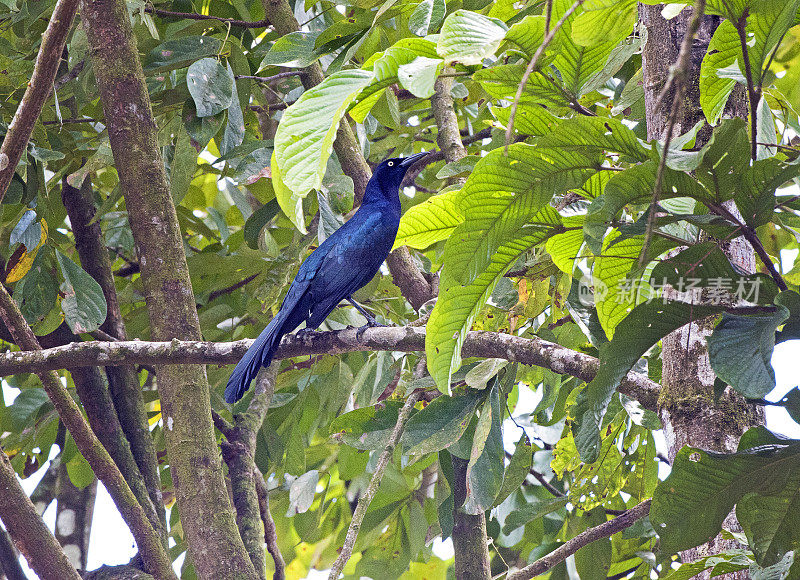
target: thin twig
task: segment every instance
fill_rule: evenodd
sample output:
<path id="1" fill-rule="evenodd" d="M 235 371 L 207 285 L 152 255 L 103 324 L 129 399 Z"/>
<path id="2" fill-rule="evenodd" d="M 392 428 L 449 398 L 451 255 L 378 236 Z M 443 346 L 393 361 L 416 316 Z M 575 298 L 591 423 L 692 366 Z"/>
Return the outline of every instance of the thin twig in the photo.
<path id="1" fill-rule="evenodd" d="M 600 539 L 607 538 L 631 526 L 636 522 L 649 514 L 651 500 L 648 499 L 615 518 L 592 528 L 587 529 L 562 545 L 557 549 L 529 565 L 508 575 L 506 580 L 527 580 L 548 571 L 584 546 Z"/>
<path id="2" fill-rule="evenodd" d="M 299 70 L 295 71 L 286 71 L 278 73 L 274 75 L 263 77 L 265 76 L 241 75 L 236 75 L 236 79 L 248 79 L 255 80 L 261 82 L 268 82 L 285 78 L 293 77 L 298 76 L 305 74 L 305 70 Z"/>
<path id="3" fill-rule="evenodd" d="M 28 144 L 35 124 L 41 113 L 45 103 L 51 93 L 64 48 L 78 5 L 78 0 L 58 0 L 42 39 L 32 76 L 13 118 L 0 148 L 0 200 L 1 202 L 10 184 L 20 159 Z"/>
<path id="4" fill-rule="evenodd" d="M 749 10 L 745 8 L 744 12 L 735 25 L 739 38 L 742 51 L 750 110 L 751 128 L 751 160 L 754 162 L 757 158 L 757 109 L 760 99 L 760 87 L 756 87 L 753 80 L 751 67 L 749 57 L 746 28 L 747 18 Z"/>
<path id="5" fill-rule="evenodd" d="M 547 47 L 551 42 L 560 29 L 577 8 L 583 4 L 584 0 L 576 0 L 573 4 L 556 23 L 552 30 L 547 32 L 541 45 L 537 48 L 524 73 L 517 90 L 511 109 L 505 139 L 505 151 L 507 155 L 509 145 L 512 140 L 514 122 L 518 106 L 526 85 L 539 60 Z"/>
<path id="6" fill-rule="evenodd" d="M 690 64 L 692 43 L 701 23 L 705 8 L 706 0 L 696 0 L 692 16 L 686 30 L 676 62 L 672 68 L 671 75 L 658 98 L 658 102 L 665 98 L 669 91 L 674 88 L 663 152 L 657 171 L 643 245 L 638 260 L 639 267 L 644 266 L 655 226 L 658 200 L 661 194 L 664 173 L 674 129 L 677 119 L 683 107 L 683 98 L 686 88 L 687 77 Z"/>
<path id="7" fill-rule="evenodd" d="M 254 28 L 266 28 L 272 26 L 267 18 L 257 21 L 247 21 L 202 14 L 172 11 L 146 6 L 145 12 L 163 17 L 172 17 L 196 20 L 212 20 L 221 22 L 235 27 L 251 29 Z"/>
<path id="8" fill-rule="evenodd" d="M 264 537 L 268 552 L 272 557 L 274 564 L 273 580 L 285 580 L 285 569 L 286 565 L 278 545 L 277 529 L 269 508 L 269 492 L 263 474 L 256 466 L 254 472 L 254 477 L 261 515 L 264 526 Z"/>
<path id="9" fill-rule="evenodd" d="M 549 492 L 555 497 L 564 497 L 565 494 L 560 491 L 556 488 L 540 473 L 534 469 L 530 469 L 530 474 Z"/>
<path id="10" fill-rule="evenodd" d="M 399 441 L 411 412 L 421 393 L 415 391 L 409 395 L 404 405 L 399 412 L 397 422 L 384 449 L 379 457 L 375 471 L 355 510 L 343 545 L 339 555 L 331 568 L 328 580 L 336 580 L 352 554 L 356 539 L 362 523 L 370 504 L 380 485 L 381 480 L 386 467 L 393 456 L 395 448 Z"/>

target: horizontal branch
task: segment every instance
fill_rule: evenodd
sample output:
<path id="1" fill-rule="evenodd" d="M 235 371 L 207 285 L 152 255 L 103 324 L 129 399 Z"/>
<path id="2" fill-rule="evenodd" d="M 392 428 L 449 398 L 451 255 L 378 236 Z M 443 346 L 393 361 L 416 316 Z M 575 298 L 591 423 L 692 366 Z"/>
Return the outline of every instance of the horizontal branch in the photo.
<path id="1" fill-rule="evenodd" d="M 113 366 L 136 364 L 160 365 L 169 364 L 233 364 L 241 358 L 254 340 L 245 339 L 233 342 L 174 341 L 168 342 L 122 341 L 112 342 L 88 341 L 38 351 L 8 352 L 0 354 L 0 376 L 84 366 Z M 499 358 L 514 362 L 547 368 L 557 373 L 571 375 L 587 382 L 593 379 L 599 367 L 599 359 L 536 337 L 528 339 L 501 333 L 472 331 L 468 333 L 462 349 L 462 357 Z M 300 337 L 293 335 L 285 336 L 274 358 L 278 359 L 315 354 L 336 354 L 359 351 L 419 352 L 425 349 L 425 327 L 406 326 L 367 328 L 361 335 L 353 328 L 336 331 L 306 333 Z M 630 371 L 619 387 L 620 392 L 639 401 L 646 409 L 655 410 L 661 386 L 642 374 Z"/>
<path id="2" fill-rule="evenodd" d="M 220 22 L 231 26 L 250 29 L 255 28 L 268 28 L 271 24 L 267 18 L 257 21 L 247 21 L 235 19 L 195 13 L 173 11 L 147 6 L 145 12 L 162 17 L 170 17 L 195 20 L 211 20 Z"/>

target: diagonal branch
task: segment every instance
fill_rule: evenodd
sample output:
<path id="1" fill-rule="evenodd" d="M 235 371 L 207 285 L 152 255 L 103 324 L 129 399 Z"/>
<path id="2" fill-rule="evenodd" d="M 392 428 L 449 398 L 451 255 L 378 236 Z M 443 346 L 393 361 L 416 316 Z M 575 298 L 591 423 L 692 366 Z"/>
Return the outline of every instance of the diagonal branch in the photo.
<path id="1" fill-rule="evenodd" d="M 64 48 L 78 5 L 78 0 L 58 0 L 42 39 L 33 74 L 0 148 L 0 200 L 1 202 L 12 179 L 18 164 L 31 136 L 35 124 L 51 91 Z"/>
<path id="2" fill-rule="evenodd" d="M 526 580 L 545 573 L 585 546 L 600 539 L 607 538 L 631 526 L 636 522 L 649 514 L 651 500 L 648 499 L 618 516 L 597 526 L 586 530 L 565 543 L 557 549 L 529 565 L 508 575 L 506 580 Z"/>
<path id="3" fill-rule="evenodd" d="M 328 578 L 332 580 L 336 580 L 352 554 L 353 549 L 364 518 L 371 502 L 378 490 L 386 467 L 394 455 L 394 451 L 401 437 L 412 410 L 420 395 L 418 391 L 410 394 L 399 412 L 397 422 L 393 429 L 388 441 L 378 460 L 374 473 L 366 489 L 359 499 L 358 503 L 349 526 L 344 543 L 339 555 L 331 568 Z"/>
<path id="4" fill-rule="evenodd" d="M 507 155 L 508 148 L 512 141 L 514 121 L 516 116 L 517 109 L 526 85 L 530 77 L 544 52 L 564 24 L 575 11 L 579 7 L 583 4 L 584 0 L 576 0 L 564 14 L 556 23 L 552 30 L 549 30 L 549 25 L 550 11 L 552 8 L 551 3 L 548 4 L 548 14 L 547 19 L 546 34 L 540 46 L 538 47 L 527 66 L 519 85 L 511 108 L 505 138 L 505 151 Z"/>
<path id="5" fill-rule="evenodd" d="M 175 578 L 169 558 L 153 526 L 111 457 L 88 424 L 81 411 L 54 371 L 40 371 L 38 375 L 48 396 L 60 417 L 72 436 L 78 449 L 87 461 L 95 474 L 104 484 L 123 518 L 130 528 L 139 549 L 147 570 L 157 577 L 166 579 Z M 0 284 L 0 314 L 18 346 L 30 350 L 39 350 L 40 346 L 36 337 L 6 289 Z"/>
<path id="6" fill-rule="evenodd" d="M 232 364 L 238 362 L 252 343 L 252 338 L 228 343 L 194 341 L 148 342 L 144 341 L 84 342 L 45 350 L 25 352 L 6 352 L 0 354 L 0 376 L 81 366 L 137 364 L 175 365 L 180 364 Z M 507 334 L 482 331 L 467 332 L 462 351 L 463 358 L 474 357 L 496 358 L 547 368 L 557 373 L 570 375 L 588 383 L 596 375 L 600 362 L 597 358 L 536 337 L 524 338 Z M 301 337 L 291 335 L 285 336 L 274 358 L 278 359 L 317 354 L 339 354 L 347 352 L 366 351 L 423 352 L 425 347 L 425 328 L 419 326 L 367 328 L 361 333 L 355 328 L 336 331 L 308 332 Z M 640 373 L 630 371 L 619 387 L 620 392 L 639 401 L 646 409 L 655 410 L 660 390 L 659 385 Z"/>

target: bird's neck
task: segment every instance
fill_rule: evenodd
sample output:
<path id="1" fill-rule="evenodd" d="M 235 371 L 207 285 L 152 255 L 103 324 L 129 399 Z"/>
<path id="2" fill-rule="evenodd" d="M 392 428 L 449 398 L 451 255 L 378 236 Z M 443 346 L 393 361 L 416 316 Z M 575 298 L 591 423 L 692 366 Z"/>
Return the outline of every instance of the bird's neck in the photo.
<path id="1" fill-rule="evenodd" d="M 381 188 L 368 183 L 360 208 L 368 207 L 385 209 L 389 209 L 399 215 L 401 208 L 398 190 L 388 193 Z"/>

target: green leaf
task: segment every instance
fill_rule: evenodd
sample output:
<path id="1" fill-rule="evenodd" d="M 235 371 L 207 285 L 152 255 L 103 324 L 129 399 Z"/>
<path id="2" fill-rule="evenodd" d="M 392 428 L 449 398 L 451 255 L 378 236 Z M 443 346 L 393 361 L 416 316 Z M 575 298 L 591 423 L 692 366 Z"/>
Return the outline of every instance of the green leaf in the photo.
<path id="1" fill-rule="evenodd" d="M 612 544 L 610 538 L 606 537 L 592 542 L 578 550 L 575 556 L 575 565 L 581 580 L 605 580 L 612 562 Z M 573 523 L 577 529 L 573 530 L 576 534 L 607 522 L 606 513 L 604 507 L 597 507 L 585 513 Z"/>
<path id="2" fill-rule="evenodd" d="M 170 190 L 173 201 L 177 204 L 182 200 L 187 193 L 197 167 L 198 152 L 193 146 L 189 135 L 184 125 L 180 124 L 175 140 L 175 147 L 170 167 Z"/>
<path id="3" fill-rule="evenodd" d="M 659 262 L 652 271 L 651 278 L 654 285 L 672 285 L 679 293 L 694 287 L 711 287 L 715 289 L 707 298 L 719 302 L 729 292 L 738 299 L 761 304 L 769 303 L 777 293 L 778 289 L 772 278 L 764 274 L 743 275 L 736 270 L 719 246 L 713 241 L 707 241 L 692 246 Z"/>
<path id="4" fill-rule="evenodd" d="M 777 153 L 778 149 L 774 145 L 777 145 L 778 141 L 773 115 L 766 98 L 762 98 L 759 102 L 756 112 L 757 118 L 756 136 L 757 144 L 757 160 L 763 160 L 772 157 Z M 773 148 L 768 146 L 773 145 Z"/>
<path id="5" fill-rule="evenodd" d="M 789 309 L 778 305 L 775 313 L 751 316 L 742 316 L 725 313 L 708 340 L 708 349 L 711 366 L 718 377 L 730 385 L 747 398 L 761 398 L 775 388 L 775 375 L 771 363 L 776 330 L 789 316 Z"/>
<path id="6" fill-rule="evenodd" d="M 556 192 L 564 191 L 585 181 L 595 162 L 580 153 L 515 144 L 509 148 L 507 157 L 502 149 L 497 149 L 479 161 L 463 188 L 459 203 L 466 220 L 452 234 L 445 245 L 444 266 L 441 276 L 439 298 L 427 326 L 426 349 L 429 370 L 441 390 L 447 390 L 452 373 L 461 365 L 460 348 L 476 314 L 491 294 L 497 281 L 523 251 L 537 243 L 541 243 L 561 229 L 560 216 L 550 207 L 543 207 Z"/>
<path id="7" fill-rule="evenodd" d="M 478 81 L 486 92 L 494 98 L 513 101 L 526 66 L 523 62 L 519 64 L 498 65 L 481 69 L 473 74 L 473 80 Z M 520 104 L 532 105 L 538 103 L 545 105 L 560 107 L 566 107 L 569 103 L 562 92 L 549 81 L 541 72 L 536 71 L 530 77 L 524 88 Z"/>
<path id="8" fill-rule="evenodd" d="M 580 96 L 588 92 L 585 88 L 589 81 L 599 72 L 603 69 L 613 49 L 617 46 L 617 41 L 604 42 L 591 47 L 579 46 L 568 33 L 576 16 L 574 12 L 566 21 L 558 35 L 560 41 L 559 52 L 552 64 L 558 69 L 564 87 L 571 95 Z M 555 0 L 553 4 L 552 21 L 558 21 L 573 3 L 571 0 Z"/>
<path id="9" fill-rule="evenodd" d="M 631 311 L 638 301 L 647 296 L 640 296 L 641 285 L 638 278 L 628 278 L 627 276 L 634 266 L 643 246 L 643 238 L 639 236 L 612 243 L 619 237 L 615 232 L 607 235 L 600 256 L 596 258 L 592 272 L 593 278 L 595 302 L 599 319 L 603 329 L 609 338 L 613 337 L 616 327 Z"/>
<path id="10" fill-rule="evenodd" d="M 445 179 L 465 173 L 471 173 L 480 157 L 475 155 L 469 155 L 461 159 L 448 163 L 437 172 L 436 177 L 438 179 Z"/>
<path id="11" fill-rule="evenodd" d="M 439 73 L 440 67 L 444 62 L 440 59 L 432 59 L 420 56 L 410 63 L 399 66 L 397 75 L 401 85 L 408 90 L 415 96 L 421 98 L 428 98 L 432 96 L 434 92 L 434 83 Z"/>
<path id="12" fill-rule="evenodd" d="M 202 58 L 214 56 L 220 53 L 222 46 L 222 40 L 209 36 L 186 36 L 173 40 L 169 40 L 152 49 L 148 55 L 143 68 L 149 73 L 156 73 L 185 67 Z"/>
<path id="13" fill-rule="evenodd" d="M 275 135 L 275 148 L 271 163 L 273 183 L 280 207 L 300 231 L 305 231 L 302 207 L 302 200 L 311 190 L 320 188 L 339 124 L 349 105 L 363 88 L 370 84 L 374 77 L 374 72 L 355 69 L 337 72 L 327 78 L 323 82 L 307 91 L 292 105 L 284 113 Z"/>
<path id="14" fill-rule="evenodd" d="M 745 509 L 737 508 L 737 517 L 750 534 L 759 533 L 752 544 L 758 557 L 771 559 L 778 550 L 778 546 L 788 540 L 797 548 L 797 535 L 792 541 L 784 535 L 794 525 L 790 520 L 797 517 L 790 510 L 800 487 L 800 443 L 793 442 L 782 445 L 762 446 L 732 454 L 721 454 L 685 447 L 678 453 L 669 476 L 656 487 L 649 517 L 661 539 L 661 550 L 666 555 L 691 548 L 707 541 L 719 533 L 722 523 L 735 505 L 744 499 Z M 750 493 L 764 499 L 745 498 Z M 760 502 L 758 514 L 751 510 Z M 769 499 L 782 498 L 780 502 Z"/>
<path id="15" fill-rule="evenodd" d="M 448 238 L 457 226 L 463 222 L 463 216 L 457 203 L 461 190 L 453 190 L 429 198 L 423 202 L 410 208 L 402 217 L 393 249 L 403 246 L 407 246 L 418 249 L 424 249 L 434 243 Z"/>
<path id="16" fill-rule="evenodd" d="M 651 148 L 637 138 L 632 130 L 619 121 L 607 118 L 582 116 L 560 122 L 555 130 L 537 140 L 537 146 L 549 147 L 579 151 L 588 156 L 595 155 L 605 151 L 621 153 L 637 161 L 644 162 L 649 158 Z"/>
<path id="17" fill-rule="evenodd" d="M 480 64 L 484 58 L 491 56 L 496 52 L 505 36 L 508 27 L 501 20 L 484 16 L 478 13 L 466 10 L 457 10 L 446 18 L 442 27 L 437 44 L 437 53 L 448 63 L 456 62 L 466 65 Z"/>
<path id="18" fill-rule="evenodd" d="M 762 83 L 763 71 L 770 54 L 784 36 L 791 26 L 800 6 L 800 0 L 753 0 L 751 11 L 747 24 L 747 29 L 753 32 L 754 38 L 748 52 L 750 58 L 753 81 L 759 87 Z"/>
<path id="19" fill-rule="evenodd" d="M 534 520 L 565 507 L 569 501 L 569 497 L 561 497 L 545 501 L 537 500 L 528 502 L 519 509 L 510 513 L 506 518 L 503 528 L 503 534 L 508 535 L 519 528 Z"/>
<path id="20" fill-rule="evenodd" d="M 502 430 L 503 412 L 500 404 L 498 383 L 495 381 L 487 398 L 482 405 L 474 434 L 467 471 L 467 494 L 463 508 L 467 514 L 477 515 L 491 508 L 502 486 L 504 474 L 504 461 L 505 455 Z"/>
<path id="21" fill-rule="evenodd" d="M 343 414 L 334 419 L 330 426 L 330 433 L 334 438 L 339 439 L 351 447 L 362 450 L 374 450 L 383 448 L 396 424 L 399 410 L 402 405 L 401 401 L 389 400 L 378 405 L 360 408 Z"/>
<path id="22" fill-rule="evenodd" d="M 29 270 L 23 279 L 14 288 L 14 300 L 19 303 L 20 310 L 26 320 L 29 324 L 34 325 L 51 312 L 56 304 L 59 287 L 58 282 L 45 260 L 49 253 L 46 248 L 37 253 Z"/>
<path id="23" fill-rule="evenodd" d="M 107 310 L 104 294 L 99 284 L 79 266 L 62 253 L 56 249 L 56 257 L 65 280 L 61 287 L 61 291 L 64 295 L 61 305 L 64 312 L 66 321 L 72 331 L 77 334 L 91 332 L 97 329 L 105 321 Z"/>
<path id="24" fill-rule="evenodd" d="M 530 441 L 524 431 L 516 444 L 514 452 L 506 468 L 502 486 L 495 499 L 493 507 L 495 507 L 504 501 L 507 497 L 521 486 L 530 472 L 533 458 L 533 448 Z"/>
<path id="25" fill-rule="evenodd" d="M 22 243 L 28 252 L 31 252 L 39 246 L 42 236 L 42 228 L 40 223 L 36 220 L 37 216 L 36 212 L 32 210 L 25 210 L 19 220 L 11 232 L 9 242 L 9 246 L 13 246 L 18 243 Z"/>
<path id="26" fill-rule="evenodd" d="M 526 55 L 530 60 L 541 45 L 544 39 L 545 16 L 540 15 L 528 15 L 525 18 L 511 26 L 506 34 L 506 40 L 511 42 L 518 46 Z M 536 69 L 541 70 L 547 67 L 558 52 L 560 43 L 560 36 L 556 36 L 547 47 L 545 51 L 540 57 Z"/>
<path id="27" fill-rule="evenodd" d="M 34 388 L 26 388 L 21 391 L 12 404 L 0 408 L 0 426 L 4 431 L 13 432 L 20 432 L 35 423 L 36 416 L 41 408 L 45 405 L 49 403 L 49 399 L 44 389 L 36 387 Z"/>
<path id="28" fill-rule="evenodd" d="M 600 367 L 596 376 L 581 392 L 572 411 L 575 418 L 572 430 L 581 459 L 586 463 L 592 463 L 597 459 L 600 446 L 599 428 L 614 392 L 622 380 L 644 354 L 664 336 L 690 322 L 723 311 L 723 306 L 703 305 L 694 305 L 681 302 L 670 302 L 652 301 L 638 306 L 631 311 L 617 327 L 613 338 L 600 346 Z"/>
<path id="29" fill-rule="evenodd" d="M 92 483 L 95 479 L 95 475 L 90 465 L 80 452 L 76 451 L 75 455 L 66 463 L 66 468 L 69 479 L 73 486 L 79 489 L 83 489 Z"/>
<path id="30" fill-rule="evenodd" d="M 208 117 L 213 116 L 225 110 L 231 105 L 234 89 L 234 78 L 232 73 L 213 58 L 204 58 L 192 64 L 188 70 L 186 80 L 189 91 L 194 101 L 198 117 Z"/>
<path id="31" fill-rule="evenodd" d="M 589 0 L 583 4 L 583 11 L 572 22 L 572 38 L 576 44 L 589 47 L 612 41 L 619 42 L 631 33 L 637 17 L 637 5 L 635 0 Z"/>
<path id="32" fill-rule="evenodd" d="M 481 391 L 469 390 L 467 393 L 453 397 L 443 395 L 433 400 L 423 409 L 414 415 L 408 422 L 401 439 L 404 452 L 410 455 L 422 455 L 448 448 L 457 441 L 466 430 L 472 416 L 483 395 Z"/>
<path id="33" fill-rule="evenodd" d="M 430 32 L 435 31 L 441 23 L 446 11 L 446 6 L 444 0 L 423 0 L 416 7 L 409 18 L 408 23 L 408 31 L 417 36 L 424 37 Z"/>
<path id="34" fill-rule="evenodd" d="M 305 68 L 317 60 L 318 56 L 315 52 L 315 44 L 320 32 L 301 32 L 297 31 L 281 36 L 272 46 L 263 59 L 259 67 L 262 71 L 265 67 L 277 65 L 294 68 Z"/>
<path id="35" fill-rule="evenodd" d="M 250 248 L 257 250 L 259 247 L 258 241 L 263 227 L 275 217 L 280 209 L 277 200 L 273 199 L 268 202 L 252 213 L 245 223 L 244 228 L 244 239 Z"/>
<path id="36" fill-rule="evenodd" d="M 235 81 L 232 86 L 232 95 L 230 104 L 228 108 L 227 124 L 219 147 L 220 151 L 223 155 L 228 154 L 235 148 L 243 143 L 245 131 L 244 118 L 238 95 Z M 234 79 L 234 74 L 229 62 L 227 68 L 230 77 Z"/>
<path id="37" fill-rule="evenodd" d="M 467 372 L 464 379 L 468 386 L 475 389 L 484 389 L 492 378 L 496 376 L 509 363 L 505 359 L 489 358 L 481 361 Z"/>
<path id="38" fill-rule="evenodd" d="M 788 309 L 790 314 L 788 320 L 784 326 L 783 330 L 776 334 L 776 342 L 778 343 L 792 339 L 800 339 L 800 294 L 792 290 L 788 290 L 779 293 L 774 300 L 775 304 L 780 305 Z"/>

